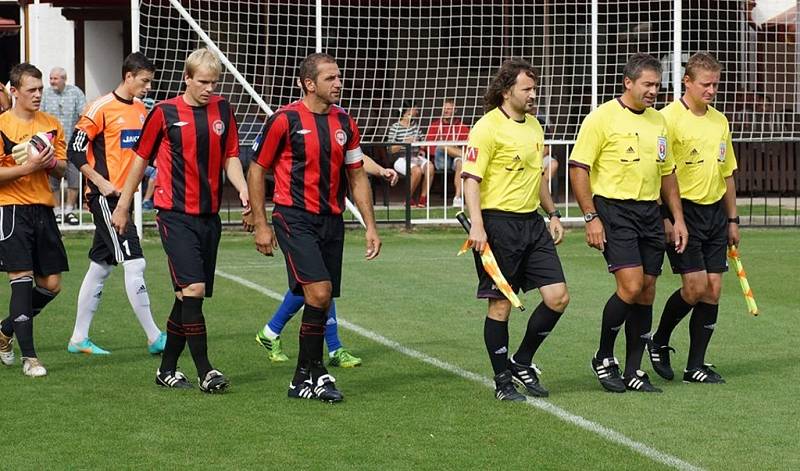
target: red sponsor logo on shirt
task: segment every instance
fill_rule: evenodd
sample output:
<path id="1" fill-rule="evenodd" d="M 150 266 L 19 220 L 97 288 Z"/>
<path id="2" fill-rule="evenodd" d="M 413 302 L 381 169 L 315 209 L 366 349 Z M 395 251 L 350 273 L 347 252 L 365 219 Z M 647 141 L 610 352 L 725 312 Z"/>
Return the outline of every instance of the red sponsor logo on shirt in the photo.
<path id="1" fill-rule="evenodd" d="M 478 157 L 478 149 L 473 147 L 468 147 L 466 155 L 466 160 L 472 162 L 476 162 Z"/>

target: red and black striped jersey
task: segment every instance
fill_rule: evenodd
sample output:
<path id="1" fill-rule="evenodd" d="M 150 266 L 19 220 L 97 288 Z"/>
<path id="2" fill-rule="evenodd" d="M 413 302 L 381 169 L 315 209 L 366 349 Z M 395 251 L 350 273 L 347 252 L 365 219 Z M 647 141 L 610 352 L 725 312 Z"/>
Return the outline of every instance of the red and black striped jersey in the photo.
<path id="1" fill-rule="evenodd" d="M 255 152 L 255 163 L 274 172 L 275 185 L 273 203 L 305 210 L 314 214 L 341 214 L 345 208 L 346 180 L 345 167 L 357 168 L 363 165 L 363 154 L 360 147 L 360 135 L 355 121 L 339 106 L 332 106 L 326 114 L 312 113 L 301 100 L 281 108 L 268 119 Z"/>
<path id="2" fill-rule="evenodd" d="M 184 101 L 183 95 L 157 103 L 145 121 L 141 135 L 133 151 L 139 156 L 154 163 L 158 170 L 155 185 L 154 206 L 159 209 L 181 212 L 193 215 L 205 215 L 218 213 L 222 196 L 224 164 L 228 158 L 238 158 L 239 149 L 237 124 L 229 104 L 223 97 L 213 96 L 207 106 L 193 107 Z"/>

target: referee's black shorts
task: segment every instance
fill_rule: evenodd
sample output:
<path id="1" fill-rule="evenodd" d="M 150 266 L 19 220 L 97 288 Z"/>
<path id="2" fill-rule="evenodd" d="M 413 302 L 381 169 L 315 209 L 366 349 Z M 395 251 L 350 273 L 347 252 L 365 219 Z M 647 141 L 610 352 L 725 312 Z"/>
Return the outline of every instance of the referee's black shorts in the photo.
<path id="1" fill-rule="evenodd" d="M 727 217 L 721 200 L 715 203 L 704 205 L 698 204 L 683 198 L 682 203 L 684 218 L 689 234 L 688 244 L 683 254 L 678 254 L 673 247 L 667 246 L 667 254 L 674 274 L 681 274 L 702 271 L 710 273 L 722 273 L 728 271 L 726 255 L 728 239 L 728 228 Z"/>
<path id="2" fill-rule="evenodd" d="M 287 271 L 289 287 L 292 292 L 299 295 L 303 294 L 303 285 L 323 281 L 330 281 L 332 285 L 332 297 L 339 297 L 340 291 L 344 235 L 344 223 L 341 215 L 316 215 L 301 209 L 291 207 L 276 205 L 272 214 L 273 227 L 280 247 L 284 254 Z"/>
<path id="3" fill-rule="evenodd" d="M 482 210 L 482 216 L 488 241 L 502 274 L 516 293 L 521 289 L 524 293 L 535 288 L 565 282 L 565 278 L 552 237 L 548 231 L 543 217 L 535 211 L 530 213 L 513 213 L 495 210 Z M 505 297 L 483 267 L 479 253 L 473 252 L 478 278 L 477 298 L 504 299 Z"/>
<path id="4" fill-rule="evenodd" d="M 108 198 L 100 194 L 89 198 L 89 207 L 94 219 L 95 229 L 93 242 L 89 252 L 89 257 L 92 261 L 114 265 L 130 260 L 143 258 L 143 252 L 135 225 L 130 220 L 123 234 L 119 235 L 111 224 L 111 216 L 118 203 L 118 197 Z"/>
<path id="5" fill-rule="evenodd" d="M 32 205 L 8 205 L 0 206 L 0 271 L 11 272 L 33 271 L 35 275 L 47 276 L 64 272 L 69 270 L 67 255 L 61 238 L 61 234 L 56 222 L 52 207 L 38 204 Z"/>
<path id="6" fill-rule="evenodd" d="M 178 291 L 186 286 L 197 283 L 205 283 L 205 297 L 211 297 L 213 293 L 214 278 L 218 248 L 221 235 L 221 222 L 218 215 L 190 215 L 180 212 L 159 210 L 157 217 L 157 223 L 163 247 L 167 256 L 174 289 Z"/>
<path id="7" fill-rule="evenodd" d="M 645 274 L 656 276 L 661 274 L 666 244 L 663 219 L 656 201 L 617 200 L 595 195 L 594 202 L 598 214 L 602 222 L 606 238 L 605 248 L 603 252 L 610 273 L 625 268 L 642 266 Z"/>

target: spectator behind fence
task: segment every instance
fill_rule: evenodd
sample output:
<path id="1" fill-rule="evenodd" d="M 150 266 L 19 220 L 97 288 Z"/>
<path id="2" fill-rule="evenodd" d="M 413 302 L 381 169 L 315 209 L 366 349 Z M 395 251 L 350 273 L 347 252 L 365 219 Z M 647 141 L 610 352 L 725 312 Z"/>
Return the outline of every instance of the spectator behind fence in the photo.
<path id="1" fill-rule="evenodd" d="M 434 168 L 422 153 L 412 149 L 412 155 L 410 165 L 411 177 L 411 188 L 410 193 L 411 205 L 417 207 L 426 207 L 429 191 L 433 178 Z M 390 143 L 412 143 L 420 140 L 421 133 L 418 125 L 415 121 L 419 115 L 418 109 L 412 102 L 404 101 L 399 109 L 401 117 L 399 121 L 391 125 L 387 133 L 386 140 Z M 406 148 L 402 145 L 390 145 L 389 151 L 394 162 L 394 168 L 399 174 L 406 175 Z M 421 186 L 419 201 L 414 198 L 417 189 L 422 182 L 423 170 L 425 178 L 425 184 Z"/>
<path id="2" fill-rule="evenodd" d="M 440 118 L 431 122 L 425 141 L 467 141 L 469 129 L 459 118 L 455 117 L 455 100 L 451 98 L 446 98 L 443 103 L 442 114 Z M 462 146 L 433 146 L 428 149 L 435 157 L 434 161 L 436 169 L 444 169 L 447 161 L 448 169 L 453 172 L 455 191 L 453 201 L 453 207 L 462 207 L 462 181 L 461 177 L 462 157 Z"/>
<path id="3" fill-rule="evenodd" d="M 44 89 L 41 105 L 41 110 L 57 117 L 64 129 L 66 142 L 70 142 L 73 130 L 86 104 L 84 93 L 75 85 L 66 84 L 67 76 L 65 69 L 61 67 L 54 67 L 50 73 L 49 79 L 50 87 Z M 73 163 L 68 162 L 65 176 L 67 183 L 67 193 L 66 202 L 62 202 L 60 189 L 61 183 L 61 178 L 50 177 L 50 184 L 57 204 L 56 213 L 57 222 L 61 223 L 62 217 L 69 225 L 77 225 L 81 222 L 72 211 L 77 208 L 78 194 L 80 183 L 80 173 Z"/>

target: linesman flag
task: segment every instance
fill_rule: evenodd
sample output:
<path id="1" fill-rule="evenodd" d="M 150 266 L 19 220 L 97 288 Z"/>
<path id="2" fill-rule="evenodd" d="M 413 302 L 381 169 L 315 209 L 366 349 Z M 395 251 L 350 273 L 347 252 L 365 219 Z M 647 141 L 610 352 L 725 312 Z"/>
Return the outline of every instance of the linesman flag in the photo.
<path id="1" fill-rule="evenodd" d="M 512 288 L 503 275 L 499 267 L 491 249 L 487 241 L 484 249 L 480 255 L 480 258 L 484 269 L 490 276 L 499 290 L 503 293 L 513 306 L 518 308 L 522 311 L 526 310 Z M 468 234 L 471 227 L 470 221 L 462 211 L 457 214 L 456 218 L 461 224 Z M 459 256 L 467 251 L 472 247 L 468 239 L 462 246 L 458 254 Z"/>
<path id="2" fill-rule="evenodd" d="M 728 256 L 732 261 L 743 292 L 749 313 L 754 316 L 758 316 L 759 312 L 752 290 L 749 285 L 744 268 L 740 259 L 738 248 L 734 245 L 730 245 L 728 252 Z"/>

